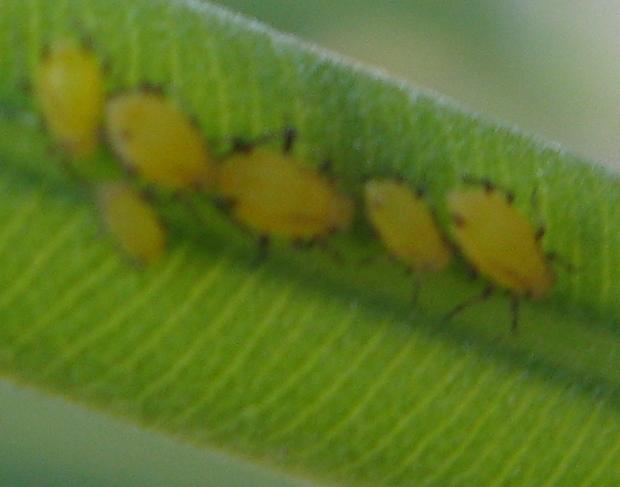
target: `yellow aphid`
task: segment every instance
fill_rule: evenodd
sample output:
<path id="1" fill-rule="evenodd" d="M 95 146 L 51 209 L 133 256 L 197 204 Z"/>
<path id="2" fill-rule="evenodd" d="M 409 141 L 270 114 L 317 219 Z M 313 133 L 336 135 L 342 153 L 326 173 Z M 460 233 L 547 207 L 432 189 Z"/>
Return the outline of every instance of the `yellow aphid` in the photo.
<path id="1" fill-rule="evenodd" d="M 451 252 L 439 229 L 431 212 L 423 199 L 402 182 L 394 180 L 371 180 L 366 183 L 365 188 L 366 212 L 368 218 L 388 251 L 416 271 L 441 271 L 447 266 L 451 258 Z"/>
<path id="2" fill-rule="evenodd" d="M 98 128 L 102 116 L 105 99 L 105 88 L 102 63 L 94 52 L 76 43 L 65 40 L 52 43 L 45 52 L 35 76 L 34 92 L 40 106 L 46 126 L 58 143 L 71 155 L 77 157 L 87 155 L 94 152 L 98 144 Z"/>
<path id="3" fill-rule="evenodd" d="M 114 237 L 122 251 L 131 259 L 142 264 L 150 263 L 162 256 L 165 251 L 165 231 L 157 214 L 147 201 L 124 182 L 101 183 L 96 188 L 96 196 L 104 224 L 110 234 Z"/>
<path id="4" fill-rule="evenodd" d="M 454 224 L 453 233 L 458 246 L 476 271 L 485 277 L 493 284 L 507 290 L 512 296 L 513 319 L 512 330 L 516 333 L 517 321 L 518 300 L 523 297 L 535 299 L 543 298 L 549 293 L 555 281 L 555 275 L 547 257 L 541 248 L 539 242 L 539 234 L 525 217 L 512 204 L 512 200 L 486 184 L 484 189 L 454 191 L 448 194 L 447 199 L 449 211 Z M 475 300 L 484 299 L 484 293 Z M 461 310 L 465 306 L 460 306 L 454 313 Z"/>
<path id="5" fill-rule="evenodd" d="M 115 95 L 106 104 L 106 133 L 111 146 L 128 170 L 140 176 L 150 183 L 177 190 L 207 188 L 214 180 L 214 166 L 210 152 L 198 128 L 176 103 L 163 94 L 152 90 L 133 90 Z"/>
<path id="6" fill-rule="evenodd" d="M 301 241 L 312 241 L 335 231 L 345 231 L 351 226 L 353 215 L 353 203 L 349 198 L 337 192 L 329 179 L 316 169 L 300 165 L 292 155 L 266 147 L 259 147 L 249 151 L 236 153 L 222 164 L 219 173 L 217 190 L 221 198 L 230 203 L 233 216 L 240 222 L 264 236 L 272 236 L 283 237 Z"/>

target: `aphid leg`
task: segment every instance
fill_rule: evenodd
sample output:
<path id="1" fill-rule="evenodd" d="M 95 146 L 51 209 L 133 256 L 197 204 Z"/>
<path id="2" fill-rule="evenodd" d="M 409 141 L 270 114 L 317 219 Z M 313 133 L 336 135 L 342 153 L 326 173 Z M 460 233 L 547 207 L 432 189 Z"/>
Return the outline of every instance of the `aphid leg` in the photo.
<path id="1" fill-rule="evenodd" d="M 231 154 L 239 152 L 249 153 L 253 147 L 254 144 L 246 139 L 239 137 L 235 137 L 232 141 L 232 145 Z"/>
<path id="2" fill-rule="evenodd" d="M 293 248 L 301 250 L 306 250 L 312 247 L 317 244 L 317 241 L 311 239 L 307 239 L 297 238 L 292 241 L 292 244 Z"/>
<path id="3" fill-rule="evenodd" d="M 291 152 L 297 135 L 295 128 L 291 126 L 287 126 L 283 131 L 284 140 L 283 151 L 286 154 Z"/>
<path id="4" fill-rule="evenodd" d="M 449 321 L 466 309 L 480 302 L 482 302 L 489 298 L 494 290 L 494 286 L 490 285 L 485 287 L 481 293 L 477 295 L 457 306 L 451 311 L 446 315 L 445 320 Z"/>
<path id="5" fill-rule="evenodd" d="M 520 301 L 519 296 L 514 295 L 510 297 L 510 306 L 512 318 L 511 325 L 511 332 L 513 336 L 518 337 L 518 325 L 519 311 Z"/>
<path id="6" fill-rule="evenodd" d="M 331 159 L 325 159 L 321 164 L 319 167 L 319 171 L 323 174 L 328 175 L 328 177 L 331 176 L 332 171 L 333 167 L 333 164 Z"/>
<path id="7" fill-rule="evenodd" d="M 411 273 L 413 274 L 412 293 L 412 307 L 415 307 L 417 304 L 419 299 L 422 281 L 422 274 L 419 270 L 415 270 Z"/>
<path id="8" fill-rule="evenodd" d="M 231 199 L 222 197 L 220 196 L 215 196 L 213 202 L 216 208 L 220 210 L 225 213 L 230 213 L 230 212 L 233 207 L 235 203 Z"/>
<path id="9" fill-rule="evenodd" d="M 270 239 L 268 235 L 260 235 L 257 240 L 257 252 L 252 262 L 252 267 L 257 267 L 267 258 L 269 253 Z"/>

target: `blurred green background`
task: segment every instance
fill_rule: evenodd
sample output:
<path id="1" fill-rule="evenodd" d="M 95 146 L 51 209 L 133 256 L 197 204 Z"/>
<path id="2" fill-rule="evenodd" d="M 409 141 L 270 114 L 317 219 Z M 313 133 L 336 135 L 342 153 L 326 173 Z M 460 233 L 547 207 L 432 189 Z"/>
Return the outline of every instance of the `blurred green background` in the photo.
<path id="1" fill-rule="evenodd" d="M 422 87 L 450 96 L 466 107 L 518 126 L 543 138 L 558 141 L 573 151 L 602 164 L 618 165 L 620 121 L 620 0 L 597 0 L 593 2 L 497 0 L 426 1 L 404 0 L 226 0 L 218 3 L 260 19 L 273 26 L 367 64 L 380 68 Z M 153 487 L 176 485 L 221 487 L 300 486 L 308 484 L 273 478 L 273 474 L 216 453 L 199 450 L 70 405 L 58 398 L 50 398 L 0 382 L 0 487 L 114 486 Z"/>
<path id="2" fill-rule="evenodd" d="M 344 0 L 266 1 L 227 0 L 220 3 L 354 59 L 385 70 L 417 85 L 448 96 L 469 108 L 518 126 L 545 139 L 561 142 L 571 150 L 598 162 L 618 165 L 620 118 L 620 0 L 595 0 L 588 2 L 574 2 L 566 0 L 470 0 L 454 1 L 412 0 Z"/>

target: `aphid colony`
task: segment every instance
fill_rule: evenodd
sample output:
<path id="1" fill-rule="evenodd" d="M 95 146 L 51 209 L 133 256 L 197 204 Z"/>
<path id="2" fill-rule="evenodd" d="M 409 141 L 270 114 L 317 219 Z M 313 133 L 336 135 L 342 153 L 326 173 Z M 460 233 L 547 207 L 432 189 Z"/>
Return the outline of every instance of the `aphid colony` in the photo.
<path id="1" fill-rule="evenodd" d="M 230 154 L 218 158 L 205 141 L 197 124 L 164 92 L 151 89 L 132 89 L 106 95 L 103 65 L 93 50 L 80 43 L 61 41 L 50 44 L 44 53 L 35 76 L 34 93 L 45 124 L 51 136 L 70 158 L 77 159 L 94 153 L 102 143 L 107 145 L 125 170 L 126 178 L 96 184 L 94 193 L 105 225 L 124 253 L 139 263 L 152 263 L 165 252 L 165 228 L 146 195 L 137 188 L 147 186 L 178 192 L 208 190 L 225 203 L 233 219 L 259 236 L 264 243 L 273 236 L 308 243 L 324 239 L 334 232 L 345 232 L 351 228 L 355 211 L 354 200 L 343 193 L 324 171 L 304 165 L 291 151 L 295 134 L 291 128 L 283 131 L 284 147 L 280 149 L 261 143 L 238 143 Z M 365 218 L 388 253 L 417 273 L 442 271 L 449 265 L 455 247 L 473 270 L 487 279 L 490 285 L 484 292 L 454 309 L 447 317 L 452 317 L 477 301 L 485 299 L 495 287 L 502 289 L 511 297 L 512 331 L 516 333 L 518 305 L 522 298 L 543 299 L 550 291 L 556 278 L 540 245 L 541 236 L 512 203 L 512 196 L 499 191 L 486 180 L 449 192 L 445 201 L 451 224 L 450 235 L 455 246 L 451 246 L 421 191 L 415 191 L 397 177 L 367 178 L 363 189 Z M 135 179 L 142 181 L 143 185 L 130 184 Z"/>

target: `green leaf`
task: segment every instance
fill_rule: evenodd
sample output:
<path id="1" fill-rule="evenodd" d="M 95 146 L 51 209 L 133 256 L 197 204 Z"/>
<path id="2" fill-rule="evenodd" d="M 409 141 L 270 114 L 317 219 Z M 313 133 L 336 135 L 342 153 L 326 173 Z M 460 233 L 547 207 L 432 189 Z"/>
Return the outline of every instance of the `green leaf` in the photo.
<path id="1" fill-rule="evenodd" d="M 620 184 L 617 176 L 516 131 L 462 111 L 453 104 L 307 46 L 202 2 L 162 0 L 4 0 L 0 26 L 0 190 L 4 200 L 0 208 L 0 370 L 14 381 L 33 385 L 197 444 L 210 445 L 325 482 L 353 485 L 616 485 L 620 473 L 615 461 L 620 445 L 620 420 L 618 416 L 620 284 L 618 244 L 620 233 Z M 334 238 L 326 249 L 297 250 L 280 241 L 267 260 L 255 267 L 256 243 L 202 196 L 188 201 L 199 212 L 188 211 L 187 197 L 164 199 L 159 208 L 171 229 L 171 252 L 162 262 L 145 268 L 131 267 L 100 232 L 89 184 L 74 181 L 63 168 L 62 157 L 38 120 L 37 107 L 27 87 L 47 42 L 65 36 L 88 38 L 106 63 L 109 92 L 147 84 L 160 86 L 183 104 L 219 152 L 226 152 L 233 137 L 254 137 L 292 124 L 299 132 L 297 152 L 304 163 L 319 165 L 328 157 L 340 184 L 359 203 L 362 181 L 372 175 L 392 175 L 425 186 L 444 228 L 447 222 L 444 197 L 467 173 L 487 178 L 516 193 L 515 205 L 533 220 L 545 222 L 544 248 L 557 255 L 558 281 L 548 301 L 524 304 L 519 338 L 509 335 L 507 299 L 500 295 L 446 322 L 445 314 L 481 289 L 483 282 L 469 278 L 463 261 L 444 274 L 425 276 L 416 306 L 411 303 L 413 280 L 399 264 L 381 258 L 381 250 L 360 213 L 354 232 Z M 118 163 L 104 153 L 98 163 L 115 171 Z"/>

